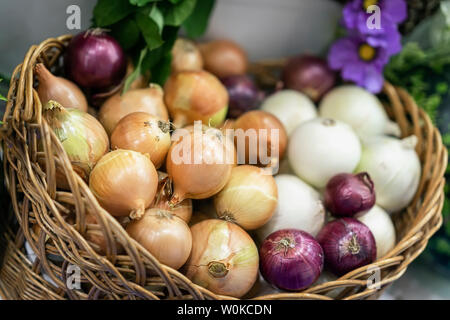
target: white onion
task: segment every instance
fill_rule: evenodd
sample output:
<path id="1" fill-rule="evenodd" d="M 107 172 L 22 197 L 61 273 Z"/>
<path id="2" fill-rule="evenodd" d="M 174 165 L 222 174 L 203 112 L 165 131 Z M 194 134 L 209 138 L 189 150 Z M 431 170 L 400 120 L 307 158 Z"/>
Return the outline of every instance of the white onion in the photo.
<path id="1" fill-rule="evenodd" d="M 319 107 L 319 116 L 342 121 L 350 125 L 360 137 L 373 135 L 388 134 L 399 136 L 401 131 L 395 122 L 390 121 L 380 101 L 376 96 L 362 88 L 354 85 L 344 85 L 331 90 L 322 100 Z"/>
<path id="2" fill-rule="evenodd" d="M 323 188 L 331 177 L 339 173 L 352 173 L 358 164 L 361 156 L 361 145 L 359 139 L 350 126 L 342 122 L 330 119 L 320 118 L 316 118 L 303 123 L 297 127 L 290 137 L 288 149 L 288 157 L 292 170 L 303 180 L 317 188 Z"/>
<path id="3" fill-rule="evenodd" d="M 278 205 L 270 221 L 256 231 L 257 237 L 259 241 L 263 240 L 270 234 L 281 229 L 292 228 L 303 230 L 314 236 L 318 233 L 324 224 L 325 220 L 325 211 L 318 192 L 294 175 L 283 174 L 275 176 L 275 180 L 278 190 Z"/>
<path id="4" fill-rule="evenodd" d="M 398 211 L 404 208 L 409 204 L 417 190 L 419 184 L 421 172 L 421 167 L 419 159 L 414 149 L 418 139 L 414 136 L 411 136 L 402 140 L 396 138 L 386 137 L 378 137 L 365 141 L 360 164 L 358 165 L 357 172 L 368 172 L 375 186 L 376 198 L 376 203 L 389 212 L 393 212 Z"/>
<path id="5" fill-rule="evenodd" d="M 285 128 L 289 136 L 298 125 L 306 121 L 317 117 L 316 107 L 309 97 L 302 93 L 292 90 L 282 90 L 273 94 L 264 100 L 262 104 L 261 109 L 273 114 L 281 121 Z"/>
<path id="6" fill-rule="evenodd" d="M 366 225 L 371 231 L 375 239 L 377 251 L 377 259 L 379 259 L 386 255 L 395 245 L 396 241 L 396 234 L 394 225 L 389 214 L 380 207 L 376 205 L 373 208 L 365 212 L 358 214 L 357 219 Z"/>

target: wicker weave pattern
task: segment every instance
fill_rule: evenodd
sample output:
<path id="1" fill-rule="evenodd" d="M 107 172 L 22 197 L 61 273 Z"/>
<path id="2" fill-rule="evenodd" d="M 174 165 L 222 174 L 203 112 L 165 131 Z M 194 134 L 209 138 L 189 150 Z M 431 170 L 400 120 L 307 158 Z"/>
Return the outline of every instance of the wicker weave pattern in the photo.
<path id="1" fill-rule="evenodd" d="M 230 298 L 217 295 L 193 283 L 179 272 L 161 264 L 139 244 L 130 238 L 119 223 L 100 207 L 84 181 L 72 170 L 72 166 L 59 141 L 41 116 L 42 106 L 34 88 L 33 66 L 42 61 L 47 67 L 57 66 L 59 58 L 71 36 L 63 36 L 55 39 L 49 39 L 37 46 L 32 46 L 26 55 L 23 63 L 14 70 L 2 129 L 5 164 L 5 178 L 12 200 L 13 208 L 21 229 L 15 239 L 10 238 L 0 276 L 0 292 L 7 298 L 34 299 L 217 299 Z M 417 151 L 421 159 L 423 171 L 419 189 L 412 203 L 406 211 L 394 217 L 399 242 L 385 257 L 371 265 L 359 268 L 334 281 L 312 287 L 300 293 L 289 293 L 263 296 L 256 299 L 331 299 L 325 294 L 337 288 L 342 288 L 337 298 L 354 299 L 367 298 L 380 292 L 375 289 L 367 289 L 368 267 L 377 266 L 382 270 L 382 289 L 405 273 L 407 267 L 424 249 L 428 240 L 442 223 L 441 211 L 443 204 L 444 173 L 447 163 L 447 151 L 443 146 L 440 135 L 427 116 L 404 90 L 385 84 L 385 93 L 389 102 L 385 109 L 400 126 L 404 136 L 415 134 L 418 138 Z M 97 218 L 107 240 L 107 256 L 99 255 L 83 236 L 90 227 L 84 220 L 87 209 Z M 80 266 L 82 278 L 82 290 L 71 290 L 66 287 L 67 267 L 72 264 Z M 55 179 L 56 172 L 65 173 L 72 192 L 57 191 Z M 20 249 L 25 238 L 38 256 L 34 263 L 29 262 Z M 124 248 L 126 252 L 120 256 L 116 254 L 115 238 Z M 65 218 L 70 212 L 74 212 L 75 224 L 69 224 Z M 43 271 L 58 285 L 58 289 L 42 277 Z M 268 65 L 263 70 L 269 70 L 277 64 Z"/>

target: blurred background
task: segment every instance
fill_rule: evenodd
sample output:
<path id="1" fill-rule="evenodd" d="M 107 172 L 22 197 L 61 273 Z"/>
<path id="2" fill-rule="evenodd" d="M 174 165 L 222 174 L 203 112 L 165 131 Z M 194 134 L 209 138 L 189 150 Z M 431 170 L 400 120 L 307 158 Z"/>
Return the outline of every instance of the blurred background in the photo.
<path id="1" fill-rule="evenodd" d="M 282 57 L 307 52 L 322 55 L 336 35 L 336 30 L 341 14 L 342 4 L 346 1 L 316 0 L 217 0 L 205 37 L 206 39 L 221 38 L 231 38 L 243 46 L 249 54 L 251 60 Z M 81 8 L 81 31 L 90 27 L 93 9 L 97 1 L 88 0 L 0 0 L 0 12 L 3 16 L 0 20 L 0 78 L 4 79 L 0 84 L 0 93 L 6 95 L 11 74 L 15 66 L 21 62 L 30 45 L 39 43 L 47 38 L 69 33 L 78 33 L 80 30 L 69 30 L 66 25 L 66 20 L 69 15 L 66 11 L 69 5 L 77 5 Z M 444 225 L 438 233 L 431 241 L 426 252 L 409 267 L 405 275 L 384 293 L 381 299 L 450 299 L 450 225 L 448 215 L 449 208 L 447 204 L 444 209 L 445 221 Z M 409 36 L 419 43 L 424 36 L 427 26 L 423 26 L 438 12 L 440 1 L 425 1 L 414 0 L 408 1 L 409 11 L 409 20 L 400 27 L 407 40 Z M 445 141 L 450 143 L 448 135 L 450 100 L 448 93 L 439 96 L 439 101 L 433 101 L 432 108 L 428 105 L 429 97 L 415 96 L 416 100 L 425 99 L 423 104 L 427 111 L 434 112 Z M 427 73 L 427 79 L 433 82 L 434 75 Z M 438 81 L 449 82 L 448 78 L 439 77 Z M 0 101 L 0 112 L 3 112 L 5 104 Z M 450 29 L 450 18 L 446 27 Z M 414 35 L 413 30 L 419 30 Z"/>

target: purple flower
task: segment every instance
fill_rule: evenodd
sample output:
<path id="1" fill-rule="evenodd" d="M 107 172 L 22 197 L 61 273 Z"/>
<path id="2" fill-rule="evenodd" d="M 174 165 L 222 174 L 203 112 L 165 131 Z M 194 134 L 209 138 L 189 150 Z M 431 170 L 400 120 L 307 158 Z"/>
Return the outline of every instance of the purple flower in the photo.
<path id="1" fill-rule="evenodd" d="M 385 47 L 376 47 L 369 44 L 362 36 L 356 35 L 352 35 L 339 39 L 334 43 L 329 51 L 328 58 L 328 63 L 331 69 L 336 70 L 341 70 L 341 75 L 344 80 L 352 81 L 373 93 L 377 93 L 381 91 L 384 81 L 382 73 L 384 67 L 389 60 L 389 54 Z"/>
<path id="2" fill-rule="evenodd" d="M 343 10 L 343 24 L 348 29 L 356 29 L 362 34 L 384 33 L 382 29 L 389 25 L 395 25 L 404 21 L 407 17 L 407 6 L 405 0 L 353 0 L 346 5 Z M 372 29 L 368 28 L 367 23 L 368 20 L 374 13 L 367 13 L 367 8 L 373 5 L 377 5 L 380 9 L 380 17 L 381 29 Z"/>

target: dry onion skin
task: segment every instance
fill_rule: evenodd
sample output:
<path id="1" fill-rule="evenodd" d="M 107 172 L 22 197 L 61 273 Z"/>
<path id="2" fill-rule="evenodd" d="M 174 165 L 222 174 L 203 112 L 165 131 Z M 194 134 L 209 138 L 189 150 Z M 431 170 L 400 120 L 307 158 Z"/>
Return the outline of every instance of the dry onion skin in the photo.
<path id="1" fill-rule="evenodd" d="M 167 211 L 178 217 L 187 223 L 189 223 L 191 219 L 192 215 L 193 208 L 192 205 L 192 200 L 190 199 L 185 199 L 179 203 L 175 205 L 170 205 L 169 201 L 168 199 L 164 199 L 159 201 L 152 207 Z"/>
<path id="2" fill-rule="evenodd" d="M 192 251 L 188 261 L 186 263 L 186 276 L 193 282 L 217 294 L 240 298 L 251 289 L 257 279 L 258 273 L 259 259 L 257 247 L 249 235 L 241 228 L 233 223 L 217 219 L 209 219 L 196 224 L 191 227 L 191 231 L 193 239 Z"/>
<path id="3" fill-rule="evenodd" d="M 173 206 L 187 198 L 196 199 L 206 199 L 218 193 L 226 184 L 231 174 L 231 170 L 234 166 L 235 162 L 235 151 L 233 143 L 223 135 L 221 131 L 217 129 L 201 126 L 200 130 L 187 131 L 182 129 L 176 130 L 173 135 L 177 136 L 168 153 L 166 161 L 166 167 L 169 177 L 173 184 L 173 194 L 170 202 Z M 201 152 L 197 152 L 197 148 L 201 148 Z"/>
<path id="4" fill-rule="evenodd" d="M 126 230 L 130 236 L 138 242 L 145 248 L 160 262 L 174 269 L 178 269 L 188 260 L 192 246 L 192 239 L 191 232 L 187 224 L 181 219 L 167 211 L 156 208 L 152 208 L 147 210 L 142 218 L 138 220 L 134 220 L 129 223 Z"/>
<path id="5" fill-rule="evenodd" d="M 64 78 L 54 76 L 42 63 L 36 64 L 35 70 L 39 83 L 37 90 L 41 104 L 46 105 L 48 101 L 53 100 L 58 102 L 66 108 L 74 108 L 86 112 L 88 111 L 88 103 L 84 94 L 76 84 Z"/>
<path id="6" fill-rule="evenodd" d="M 143 112 L 134 112 L 121 119 L 116 126 L 111 135 L 111 149 L 123 149 L 136 151 L 145 154 L 149 154 L 150 159 L 156 168 L 160 168 L 164 161 L 171 144 L 170 129 L 170 125 L 169 123 L 147 113 Z"/>
<path id="7" fill-rule="evenodd" d="M 168 119 L 168 113 L 163 100 L 163 90 L 158 84 L 151 84 L 148 88 L 129 90 L 122 96 L 120 92 L 115 94 L 106 100 L 101 107 L 98 116 L 108 135 L 110 135 L 119 121 L 128 114 L 135 112 L 146 112 L 162 120 L 167 121 Z"/>
<path id="8" fill-rule="evenodd" d="M 164 89 L 165 92 L 164 99 L 175 127 L 180 128 L 186 125 L 195 123 L 193 121 L 200 120 L 205 124 L 215 127 L 220 126 L 223 122 L 227 113 L 229 100 L 227 90 L 219 80 L 213 75 L 205 71 L 182 71 L 171 75 L 165 84 Z"/>
<path id="9" fill-rule="evenodd" d="M 171 68 L 174 73 L 182 71 L 191 70 L 202 70 L 203 66 L 203 61 L 202 56 L 198 48 L 195 43 L 187 39 L 182 38 L 178 38 L 175 42 L 172 51 L 172 57 Z"/>
<path id="10" fill-rule="evenodd" d="M 224 188 L 215 196 L 214 201 L 215 207 L 218 217 L 238 224 L 243 228 L 247 230 L 254 230 L 266 224 L 271 218 L 277 206 L 278 195 L 276 182 L 272 175 L 267 174 L 267 172 L 261 168 L 249 165 L 243 165 L 232 168 L 231 176 Z"/>
<path id="11" fill-rule="evenodd" d="M 238 159 L 239 163 L 268 166 L 269 165 L 278 164 L 285 154 L 288 139 L 286 131 L 282 123 L 273 115 L 265 111 L 257 110 L 244 113 L 234 122 L 235 138 L 235 143 L 238 155 Z M 264 146 L 265 150 L 260 148 L 260 146 Z M 241 138 L 245 136 L 245 140 Z"/>
<path id="12" fill-rule="evenodd" d="M 91 172 L 89 184 L 90 188 L 102 207 L 114 216 L 118 217 L 129 216 L 132 218 L 139 218 L 144 214 L 145 209 L 149 207 L 154 199 L 157 190 L 158 182 L 158 176 L 156 170 L 149 157 L 135 151 L 118 149 L 103 156 Z"/>
<path id="13" fill-rule="evenodd" d="M 202 54 L 204 64 L 204 68 L 220 78 L 221 78 L 233 75 L 242 75 L 246 73 L 248 68 L 248 60 L 246 52 L 236 43 L 230 40 L 222 39 L 224 40 L 216 40 L 198 45 Z"/>

